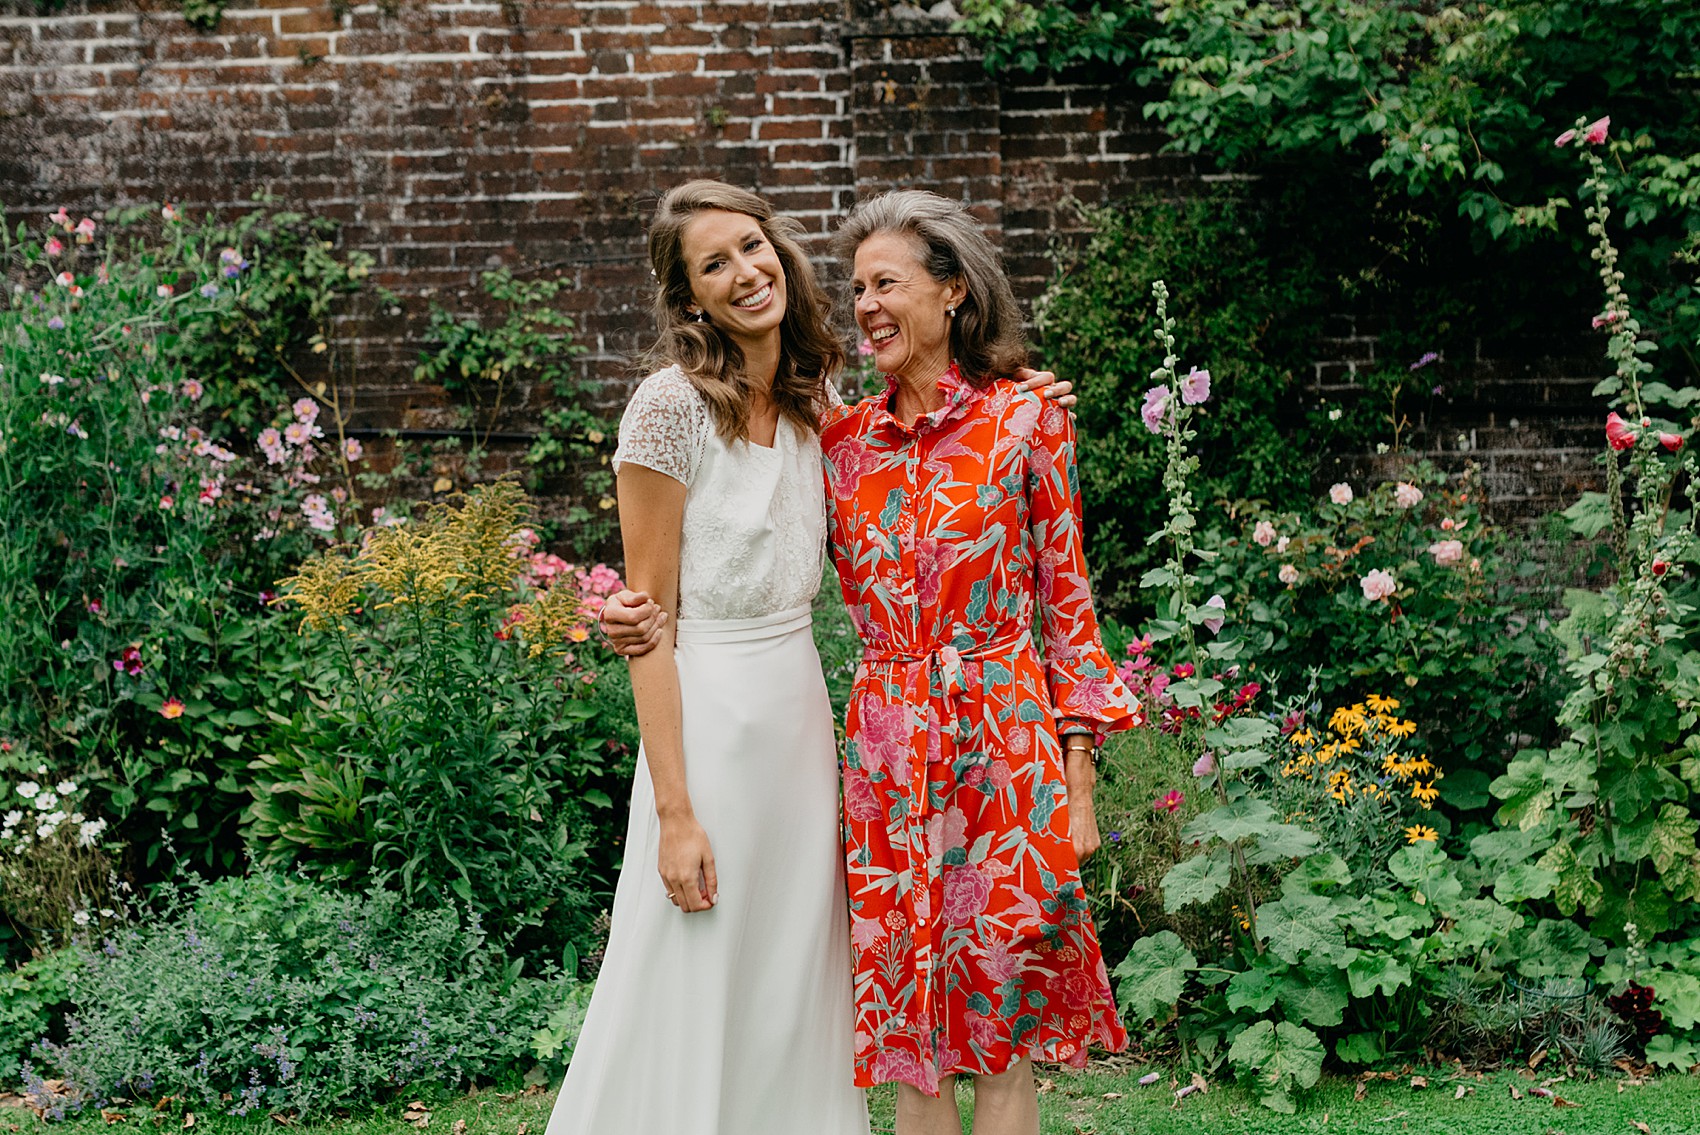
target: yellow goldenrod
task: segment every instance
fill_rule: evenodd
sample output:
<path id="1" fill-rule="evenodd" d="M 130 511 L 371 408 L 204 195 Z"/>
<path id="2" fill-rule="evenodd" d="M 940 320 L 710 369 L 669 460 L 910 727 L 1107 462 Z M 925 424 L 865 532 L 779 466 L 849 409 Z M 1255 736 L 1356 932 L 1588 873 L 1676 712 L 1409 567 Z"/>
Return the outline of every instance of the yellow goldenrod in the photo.
<path id="1" fill-rule="evenodd" d="M 334 550 L 328 550 L 310 558 L 302 564 L 295 575 L 279 581 L 280 594 L 279 603 L 293 603 L 302 609 L 303 617 L 298 629 L 326 630 L 337 624 L 356 604 L 361 592 L 361 581 L 348 558 Z"/>

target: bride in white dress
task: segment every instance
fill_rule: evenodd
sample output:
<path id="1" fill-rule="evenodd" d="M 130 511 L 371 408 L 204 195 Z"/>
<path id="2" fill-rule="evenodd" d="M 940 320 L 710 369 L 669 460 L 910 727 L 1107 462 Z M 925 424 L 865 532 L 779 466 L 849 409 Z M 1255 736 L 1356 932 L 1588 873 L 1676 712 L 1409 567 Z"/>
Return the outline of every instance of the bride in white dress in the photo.
<path id="1" fill-rule="evenodd" d="M 790 223 L 755 195 L 716 182 L 692 182 L 666 194 L 650 234 L 650 257 L 658 280 L 659 370 L 640 383 L 622 420 L 615 464 L 628 581 L 671 613 L 656 649 L 630 663 L 642 739 L 606 958 L 546 1135 L 867 1135 L 864 1094 L 852 1083 L 853 1007 L 832 714 L 811 632 L 810 605 L 822 577 L 825 519 L 816 419 L 843 354 L 826 325 L 826 304 Z"/>

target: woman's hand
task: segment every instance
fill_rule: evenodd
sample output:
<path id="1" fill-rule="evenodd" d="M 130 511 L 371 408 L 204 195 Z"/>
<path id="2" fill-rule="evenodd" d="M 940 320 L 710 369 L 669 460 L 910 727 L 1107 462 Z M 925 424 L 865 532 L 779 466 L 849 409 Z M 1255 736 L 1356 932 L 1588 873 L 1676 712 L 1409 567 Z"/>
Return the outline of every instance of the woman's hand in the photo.
<path id="1" fill-rule="evenodd" d="M 702 826 L 693 817 L 662 821 L 658 869 L 670 900 L 683 912 L 688 913 L 710 909 L 717 901 L 717 877 L 714 859 L 709 840 Z"/>
<path id="2" fill-rule="evenodd" d="M 1101 838 L 1093 798 L 1096 780 L 1096 772 L 1089 750 L 1074 749 L 1065 752 L 1065 778 L 1067 789 L 1071 836 L 1078 864 L 1084 865 L 1101 846 Z"/>
<path id="3" fill-rule="evenodd" d="M 1025 367 L 1016 369 L 1014 377 L 1021 392 L 1038 391 L 1047 399 L 1056 401 L 1063 408 L 1072 408 L 1076 403 L 1076 398 L 1072 393 L 1072 383 L 1067 381 L 1058 381 L 1054 373 L 1047 371 L 1038 371 Z"/>
<path id="4" fill-rule="evenodd" d="M 622 590 L 607 599 L 601 611 L 599 621 L 602 632 L 617 653 L 627 657 L 637 657 L 648 653 L 657 645 L 668 615 L 646 592 Z"/>

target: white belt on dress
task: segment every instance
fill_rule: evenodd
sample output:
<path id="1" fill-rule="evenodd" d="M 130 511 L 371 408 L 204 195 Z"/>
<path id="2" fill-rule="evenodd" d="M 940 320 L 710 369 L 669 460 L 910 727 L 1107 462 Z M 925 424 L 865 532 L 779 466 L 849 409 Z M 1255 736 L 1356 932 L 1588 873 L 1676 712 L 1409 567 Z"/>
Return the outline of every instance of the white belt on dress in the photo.
<path id="1" fill-rule="evenodd" d="M 812 622 L 812 607 L 806 605 L 777 613 L 740 619 L 715 619 L 679 618 L 675 627 L 675 642 L 683 644 L 724 643 L 754 641 L 782 636 L 810 626 Z"/>

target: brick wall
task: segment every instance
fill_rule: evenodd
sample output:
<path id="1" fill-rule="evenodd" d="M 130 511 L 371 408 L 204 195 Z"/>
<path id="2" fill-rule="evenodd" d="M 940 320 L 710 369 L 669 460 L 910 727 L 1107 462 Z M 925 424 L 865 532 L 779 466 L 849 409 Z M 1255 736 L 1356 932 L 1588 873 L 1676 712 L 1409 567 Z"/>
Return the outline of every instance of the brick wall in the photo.
<path id="1" fill-rule="evenodd" d="M 57 14 L 0 17 L 0 198 L 9 213 L 172 199 L 191 212 L 243 209 L 256 192 L 342 223 L 344 241 L 377 257 L 376 281 L 404 298 L 399 315 L 372 305 L 346 313 L 338 327 L 340 378 L 354 386 L 355 427 L 447 428 L 458 420 L 443 394 L 411 381 L 429 300 L 473 309 L 478 272 L 498 265 L 561 276 L 587 352 L 581 363 L 618 404 L 627 378 L 624 362 L 645 338 L 649 279 L 642 257 L 642 227 L 660 191 L 690 176 L 717 176 L 761 190 L 820 240 L 857 196 L 893 184 L 925 185 L 969 203 L 1000 239 L 1022 296 L 1035 297 L 1050 271 L 1049 245 L 1078 231 L 1069 200 L 1100 204 L 1146 186 L 1180 189 L 1196 175 L 1186 160 L 1166 154 L 1134 104 L 1082 79 L 993 79 L 945 20 L 908 18 L 884 0 L 389 0 L 383 5 L 262 0 L 229 8 L 211 33 L 188 28 L 172 6 L 72 0 Z M 1514 428 L 1492 402 L 1459 406 L 1456 422 L 1509 462 L 1497 496 L 1523 501 L 1532 459 L 1567 439 L 1522 421 Z M 1571 391 L 1537 363 L 1525 382 L 1512 366 L 1480 363 L 1504 384 L 1506 404 L 1522 405 L 1550 386 L 1556 410 Z M 523 390 L 498 426 L 516 434 L 530 428 L 541 394 Z M 1349 372 L 1371 344 L 1329 344 Z M 1454 422 L 1437 418 L 1427 436 L 1445 450 Z M 1531 497 L 1552 498 L 1546 479 Z"/>

